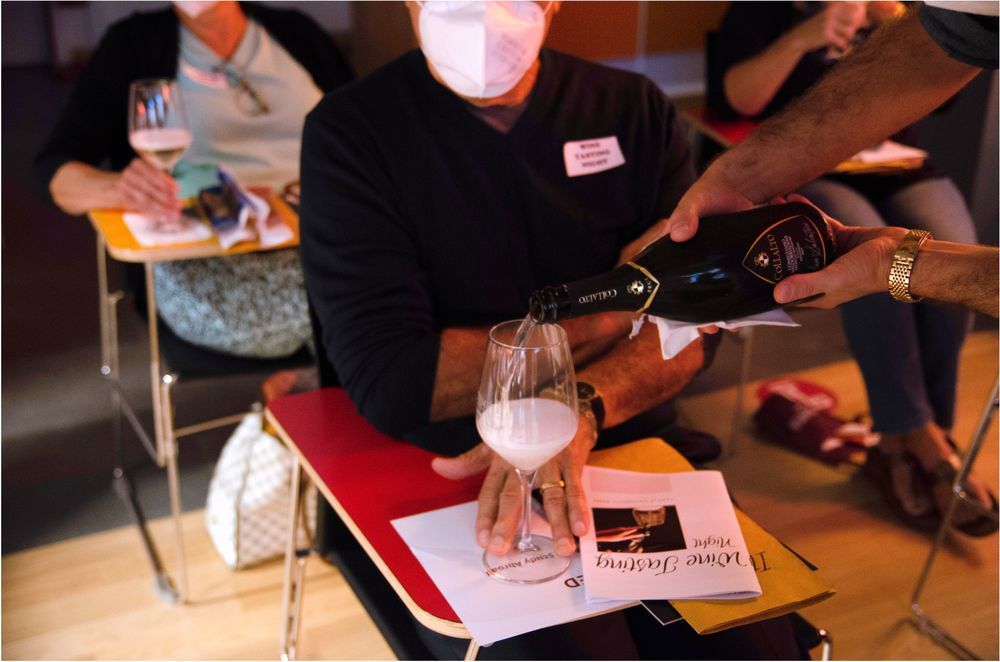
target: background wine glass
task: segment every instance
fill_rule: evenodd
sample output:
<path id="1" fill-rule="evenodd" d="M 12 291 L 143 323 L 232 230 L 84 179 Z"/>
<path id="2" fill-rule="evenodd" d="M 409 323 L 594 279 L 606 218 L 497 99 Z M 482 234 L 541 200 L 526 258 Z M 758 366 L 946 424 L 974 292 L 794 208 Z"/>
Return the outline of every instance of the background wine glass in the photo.
<path id="1" fill-rule="evenodd" d="M 134 150 L 147 162 L 169 175 L 185 151 L 190 145 L 192 140 L 182 99 L 175 81 L 168 79 L 144 79 L 135 81 L 130 86 L 128 123 L 129 141 Z"/>
<path id="2" fill-rule="evenodd" d="M 642 543 L 649 537 L 651 528 L 655 526 L 659 526 L 665 523 L 666 510 L 665 505 L 655 509 L 647 509 L 633 508 L 632 511 L 633 518 L 638 526 L 642 527 L 643 536 L 632 540 L 629 544 L 628 551 L 633 552 L 641 552 L 642 548 Z"/>
<path id="3" fill-rule="evenodd" d="M 633 508 L 632 513 L 634 519 L 638 525 L 648 529 L 654 526 L 658 526 L 665 523 L 666 510 L 665 505 L 655 509 L 645 509 Z"/>
<path id="4" fill-rule="evenodd" d="M 540 325 L 530 330 L 519 345 L 514 343 L 521 319 L 500 324 L 491 329 L 477 404 L 477 428 L 484 442 L 515 468 L 522 490 L 522 525 L 511 550 L 502 557 L 484 551 L 483 564 L 490 575 L 501 580 L 516 583 L 536 583 L 556 578 L 569 566 L 570 558 L 556 555 L 552 538 L 531 534 L 530 529 L 531 500 L 530 486 L 538 469 L 565 448 L 577 433 L 578 417 L 575 375 L 571 354 L 565 331 L 556 324 Z"/>

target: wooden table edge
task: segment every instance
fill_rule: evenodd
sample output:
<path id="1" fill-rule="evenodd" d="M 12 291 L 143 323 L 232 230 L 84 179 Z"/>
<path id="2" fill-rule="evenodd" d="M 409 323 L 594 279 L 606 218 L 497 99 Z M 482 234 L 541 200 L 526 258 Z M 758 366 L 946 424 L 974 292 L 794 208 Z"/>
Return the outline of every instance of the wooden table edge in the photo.
<path id="1" fill-rule="evenodd" d="M 301 452 L 269 408 L 265 410 L 265 418 L 273 427 L 282 441 L 296 456 L 309 475 L 312 482 L 322 493 L 328 502 L 358 541 L 414 617 L 422 624 L 435 632 L 460 639 L 471 639 L 471 635 L 462 623 L 437 617 L 418 606 L 377 552 L 326 485 L 319 478 L 318 474 Z"/>
<path id="2" fill-rule="evenodd" d="M 95 219 L 94 214 L 113 213 L 124 213 L 124 210 L 102 209 L 89 210 L 86 215 L 93 229 L 104 238 L 104 245 L 109 255 L 117 261 L 131 263 L 154 263 L 227 256 L 266 252 L 298 247 L 300 243 L 297 215 L 286 202 L 275 194 L 268 202 L 276 212 L 293 231 L 294 238 L 274 246 L 262 247 L 256 240 L 251 243 L 241 242 L 228 249 L 222 249 L 216 237 L 200 241 L 152 246 L 123 247 L 111 244 L 104 235 L 99 222 Z"/>
<path id="3" fill-rule="evenodd" d="M 706 135 L 716 142 L 725 149 L 730 149 L 734 143 L 708 124 L 703 118 L 695 114 L 694 110 L 686 109 L 682 109 L 681 114 L 684 119 L 694 126 L 695 129 Z"/>

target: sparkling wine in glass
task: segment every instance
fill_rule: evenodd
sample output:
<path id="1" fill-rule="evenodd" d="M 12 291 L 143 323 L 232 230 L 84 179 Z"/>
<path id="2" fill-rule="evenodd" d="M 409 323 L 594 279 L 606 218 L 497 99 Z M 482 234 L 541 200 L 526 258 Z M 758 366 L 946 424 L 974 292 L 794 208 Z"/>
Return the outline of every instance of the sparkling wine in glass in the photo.
<path id="1" fill-rule="evenodd" d="M 486 551 L 483 555 L 483 565 L 490 575 L 500 580 L 513 583 L 537 583 L 552 579 L 563 573 L 570 563 L 570 558 L 557 555 L 552 538 L 530 533 L 531 500 L 530 486 L 538 469 L 565 448 L 576 434 L 578 423 L 577 397 L 573 362 L 565 331 L 556 324 L 538 325 L 517 339 L 521 319 L 499 324 L 491 329 L 477 404 L 477 429 L 484 442 L 515 468 L 521 486 L 522 518 L 520 532 L 507 555 L 498 556 Z"/>
<path id="2" fill-rule="evenodd" d="M 130 85 L 129 102 L 129 141 L 134 150 L 146 161 L 169 175 L 184 152 L 191 144 L 192 137 L 188 125 L 182 99 L 175 81 L 168 79 L 145 79 L 135 81 Z"/>

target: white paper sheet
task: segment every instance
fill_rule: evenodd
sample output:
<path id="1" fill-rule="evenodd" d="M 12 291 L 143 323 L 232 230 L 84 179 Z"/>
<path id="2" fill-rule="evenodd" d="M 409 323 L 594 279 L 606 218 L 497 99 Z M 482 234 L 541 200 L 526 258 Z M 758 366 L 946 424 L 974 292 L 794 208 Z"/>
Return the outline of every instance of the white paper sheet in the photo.
<path id="1" fill-rule="evenodd" d="M 261 197 L 249 191 L 245 191 L 246 196 L 252 205 L 258 239 L 261 246 L 267 248 L 285 243 L 294 237 L 294 233 L 277 214 L 272 214 L 272 210 L 268 202 Z"/>
<path id="2" fill-rule="evenodd" d="M 761 590 L 721 474 L 715 471 L 696 471 L 666 474 L 629 472 L 588 466 L 584 471 L 584 487 L 591 509 L 589 532 L 580 539 L 580 550 L 587 593 L 594 599 L 743 599 L 760 596 Z"/>
<path id="3" fill-rule="evenodd" d="M 528 632 L 609 611 L 635 601 L 606 601 L 593 605 L 588 604 L 584 593 L 579 554 L 575 555 L 569 568 L 562 576 L 548 582 L 529 585 L 510 585 L 489 577 L 481 565 L 482 550 L 475 541 L 474 525 L 477 503 L 471 502 L 395 520 L 391 523 L 411 549 L 477 642 L 487 644 Z M 532 531 L 549 536 L 550 530 L 543 517 L 533 511 Z"/>
<path id="4" fill-rule="evenodd" d="M 143 246 L 160 246 L 193 242 L 206 240 L 212 238 L 213 232 L 205 223 L 182 217 L 179 224 L 162 224 L 152 217 L 141 213 L 133 212 L 124 212 L 123 217 L 124 222 L 138 243 Z"/>
<path id="5" fill-rule="evenodd" d="M 914 159 L 926 159 L 928 155 L 926 151 L 889 140 L 885 140 L 877 146 L 864 150 L 855 155 L 851 160 L 872 164 Z"/>
<path id="6" fill-rule="evenodd" d="M 723 329 L 731 330 L 747 326 L 765 325 L 776 326 L 796 327 L 800 325 L 790 318 L 784 310 L 779 308 L 756 315 L 732 320 L 726 320 L 703 324 L 699 324 L 675 321 L 649 315 L 643 315 L 633 321 L 633 327 L 630 338 L 638 334 L 640 328 L 648 319 L 655 323 L 659 333 L 662 356 L 664 360 L 669 360 L 679 353 L 689 344 L 697 339 L 700 334 L 698 329 L 709 326 L 717 326 Z"/>

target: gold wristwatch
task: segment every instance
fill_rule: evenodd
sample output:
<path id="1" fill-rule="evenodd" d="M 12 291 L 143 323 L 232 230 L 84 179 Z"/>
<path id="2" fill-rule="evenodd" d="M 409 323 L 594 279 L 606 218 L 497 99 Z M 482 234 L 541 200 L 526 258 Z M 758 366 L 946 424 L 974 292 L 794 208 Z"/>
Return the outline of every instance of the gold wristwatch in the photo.
<path id="1" fill-rule="evenodd" d="M 923 297 L 914 297 L 910 291 L 911 274 L 917 251 L 924 242 L 933 237 L 926 230 L 910 229 L 901 241 L 894 254 L 888 277 L 888 290 L 892 297 L 900 302 L 914 303 L 920 301 Z"/>

